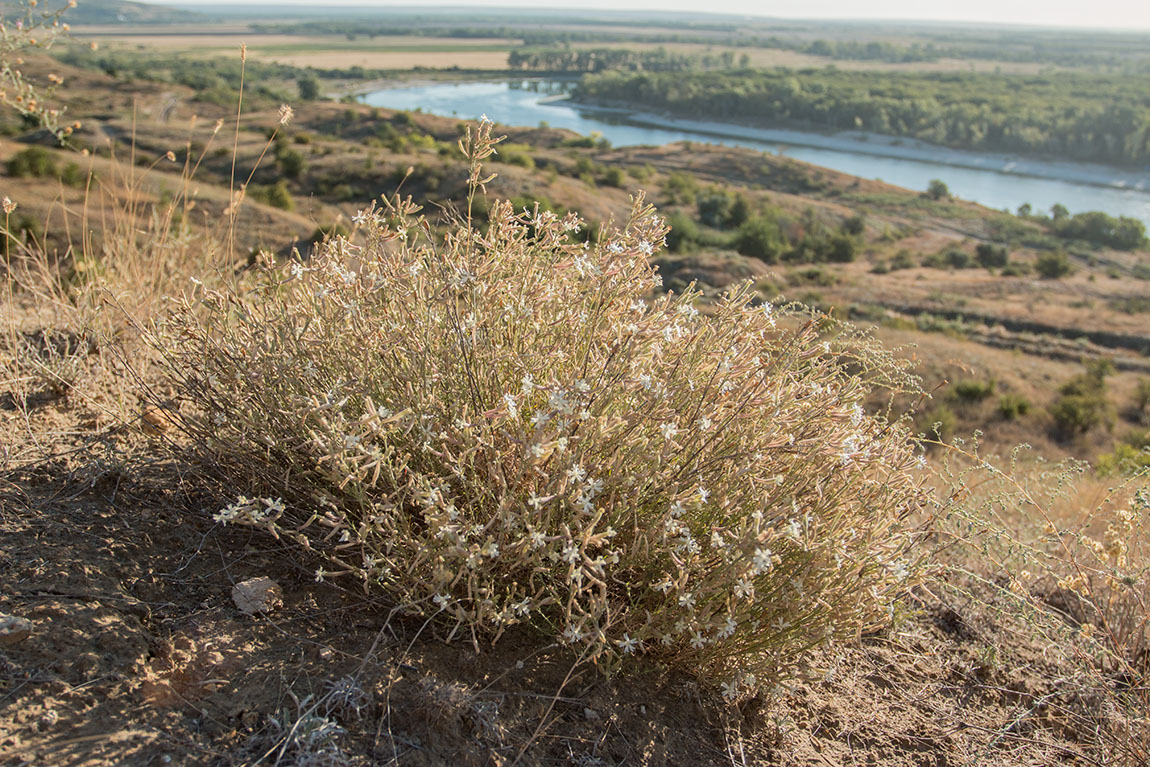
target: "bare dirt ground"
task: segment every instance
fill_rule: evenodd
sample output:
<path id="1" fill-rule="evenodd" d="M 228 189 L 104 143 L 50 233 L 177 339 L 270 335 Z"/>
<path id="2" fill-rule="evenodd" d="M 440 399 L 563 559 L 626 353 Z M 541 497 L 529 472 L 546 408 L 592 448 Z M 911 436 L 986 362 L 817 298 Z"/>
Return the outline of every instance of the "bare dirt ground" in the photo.
<path id="1" fill-rule="evenodd" d="M 924 602 L 903 626 L 811 660 L 825 675 L 737 705 L 727 705 L 708 683 L 645 666 L 610 679 L 528 632 L 507 636 L 493 647 L 459 640 L 447 645 L 441 628 L 391 616 L 387 603 L 349 583 L 315 583 L 313 566 L 265 535 L 220 526 L 211 520 L 218 489 L 198 484 L 158 441 L 122 433 L 94 440 L 87 434 L 49 448 L 58 455 L 0 475 L 0 611 L 32 621 L 32 636 L 0 650 L 0 765 L 253 765 L 257 764 L 546 765 L 1036 765 L 1097 763 L 1076 741 L 1076 732 L 1038 702 L 1058 696 L 1057 669 L 1048 668 L 1040 645 L 1019 640 L 982 608 L 940 601 Z M 229 596 L 234 584 L 254 576 L 269 576 L 282 585 L 285 605 L 269 615 L 243 615 Z M 58 400 L 44 403 L 31 417 L 38 425 L 55 424 L 57 432 L 82 434 L 83 409 Z"/>

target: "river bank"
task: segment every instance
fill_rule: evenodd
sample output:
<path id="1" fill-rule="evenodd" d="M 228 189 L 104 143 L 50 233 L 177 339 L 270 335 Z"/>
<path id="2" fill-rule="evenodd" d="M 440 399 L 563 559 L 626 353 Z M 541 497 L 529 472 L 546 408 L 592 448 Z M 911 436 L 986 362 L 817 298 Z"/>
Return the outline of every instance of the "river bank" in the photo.
<path id="1" fill-rule="evenodd" d="M 1042 159 L 999 153 L 975 152 L 945 147 L 918 140 L 861 131 L 825 133 L 812 130 L 769 128 L 744 123 L 696 120 L 665 114 L 637 111 L 622 105 L 581 100 L 568 96 L 556 96 L 539 101 L 548 104 L 566 103 L 577 109 L 618 115 L 633 123 L 673 130 L 690 131 L 722 138 L 740 138 L 779 145 L 783 152 L 790 145 L 892 158 L 919 161 L 992 172 L 1142 192 L 1150 190 L 1150 167 L 1132 171 L 1107 165 Z"/>
<path id="2" fill-rule="evenodd" d="M 485 114 L 500 124 L 520 126 L 543 125 L 570 130 L 582 135 L 598 134 L 616 146 L 659 145 L 690 141 L 731 145 L 778 154 L 861 178 L 876 179 L 907 189 L 924 192 L 934 179 L 945 181 L 952 195 L 1000 210 L 1014 211 L 1026 204 L 1036 211 L 1047 211 L 1058 204 L 1075 213 L 1098 209 L 1112 216 L 1130 216 L 1150 225 L 1150 170 L 1135 170 L 944 148 L 919 141 L 858 132 L 828 133 L 689 119 L 640 111 L 618 104 L 590 104 L 566 97 L 572 81 L 507 77 L 429 82 L 395 82 L 359 96 L 368 105 L 416 111 L 471 120 Z"/>

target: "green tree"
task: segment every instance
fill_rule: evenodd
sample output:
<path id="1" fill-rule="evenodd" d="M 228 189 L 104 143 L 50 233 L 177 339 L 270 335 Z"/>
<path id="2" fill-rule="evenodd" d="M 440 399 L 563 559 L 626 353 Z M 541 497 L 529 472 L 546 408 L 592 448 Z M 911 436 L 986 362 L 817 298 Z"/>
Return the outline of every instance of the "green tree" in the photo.
<path id="1" fill-rule="evenodd" d="M 300 76 L 297 80 L 297 85 L 299 92 L 300 98 L 305 101 L 312 101 L 320 98 L 320 87 L 318 78 L 313 73 Z"/>
<path id="2" fill-rule="evenodd" d="M 926 194 L 933 200 L 940 200 L 950 198 L 950 192 L 946 183 L 939 179 L 933 179 L 929 182 Z"/>
<path id="3" fill-rule="evenodd" d="M 784 241 L 775 218 L 759 215 L 749 219 L 739 228 L 735 240 L 736 250 L 743 255 L 759 259 L 769 264 L 776 264 L 784 248 Z"/>

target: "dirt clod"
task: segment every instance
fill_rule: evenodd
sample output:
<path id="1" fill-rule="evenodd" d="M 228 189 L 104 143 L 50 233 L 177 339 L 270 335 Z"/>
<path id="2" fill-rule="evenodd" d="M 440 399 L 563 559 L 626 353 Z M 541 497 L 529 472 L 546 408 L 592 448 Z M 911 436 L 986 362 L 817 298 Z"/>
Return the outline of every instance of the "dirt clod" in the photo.
<path id="1" fill-rule="evenodd" d="M 0 613 L 0 646 L 10 646 L 22 641 L 32 634 L 33 624 L 28 620 L 15 616 Z"/>
<path id="2" fill-rule="evenodd" d="M 272 612 L 283 604 L 281 587 L 272 579 L 265 577 L 257 577 L 242 582 L 235 585 L 232 590 L 232 598 L 238 608 L 245 614 L 265 613 Z"/>

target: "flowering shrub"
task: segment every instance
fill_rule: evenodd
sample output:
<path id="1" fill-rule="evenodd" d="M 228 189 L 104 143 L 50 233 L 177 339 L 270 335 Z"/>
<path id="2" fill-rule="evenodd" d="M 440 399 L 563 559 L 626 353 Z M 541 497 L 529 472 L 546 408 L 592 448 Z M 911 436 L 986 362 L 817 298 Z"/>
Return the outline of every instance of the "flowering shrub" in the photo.
<path id="1" fill-rule="evenodd" d="M 661 282 L 647 260 L 667 234 L 663 221 L 639 198 L 627 223 L 591 244 L 571 244 L 580 219 L 495 203 L 486 232 L 465 218 L 439 243 L 410 200 L 362 212 L 354 239 L 334 238 L 310 260 L 270 269 L 248 292 L 201 291 L 171 319 L 164 334 L 170 365 L 190 402 L 185 425 L 237 490 L 268 497 L 239 499 L 216 516 L 222 522 L 255 525 L 290 539 L 321 557 L 317 578 L 354 576 L 418 614 L 433 615 L 473 637 L 496 637 L 510 625 L 530 622 L 610 668 L 628 654 L 646 653 L 672 665 L 721 672 L 731 698 L 763 680 L 800 671 L 803 651 L 882 621 L 913 570 L 914 537 L 906 522 L 923 504 L 912 441 L 904 424 L 865 414 L 860 404 L 875 386 L 905 383 L 902 369 L 869 342 L 822 319 L 755 304 L 750 287 L 735 290 L 701 315 L 696 293 L 656 294 Z M 482 189 L 481 161 L 495 149 L 488 122 L 460 142 L 472 162 L 471 192 Z"/>

